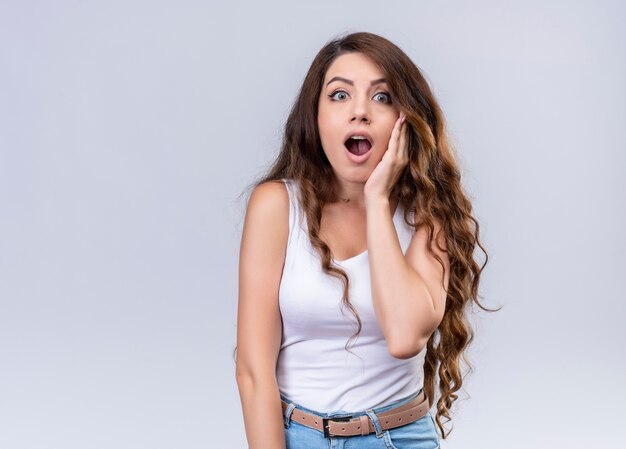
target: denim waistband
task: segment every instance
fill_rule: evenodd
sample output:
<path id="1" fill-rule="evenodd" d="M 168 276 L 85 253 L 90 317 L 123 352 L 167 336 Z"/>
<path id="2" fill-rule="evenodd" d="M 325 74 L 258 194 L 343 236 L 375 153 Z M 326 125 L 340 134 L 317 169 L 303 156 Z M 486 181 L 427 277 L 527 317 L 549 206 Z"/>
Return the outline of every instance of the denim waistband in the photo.
<path id="1" fill-rule="evenodd" d="M 298 404 L 294 404 L 294 407 L 306 412 L 315 414 L 323 418 L 338 417 L 358 417 L 367 414 L 365 410 L 361 411 L 351 412 L 342 410 L 326 413 L 322 413 L 312 409 L 307 408 Z M 420 389 L 420 390 L 404 398 L 399 399 L 391 403 L 384 406 L 372 409 L 370 410 L 377 414 L 383 412 L 411 401 L 415 398 L 422 392 L 423 388 Z M 293 404 L 293 402 L 281 393 L 279 397 L 288 404 Z"/>

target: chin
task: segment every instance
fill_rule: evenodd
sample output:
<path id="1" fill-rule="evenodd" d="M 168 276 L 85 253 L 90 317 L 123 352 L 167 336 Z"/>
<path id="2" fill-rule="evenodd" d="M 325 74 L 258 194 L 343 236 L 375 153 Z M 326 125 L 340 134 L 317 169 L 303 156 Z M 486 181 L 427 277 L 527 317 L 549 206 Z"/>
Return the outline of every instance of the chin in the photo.
<path id="1" fill-rule="evenodd" d="M 368 169 L 364 167 L 357 167 L 356 169 L 343 171 L 339 174 L 335 171 L 336 175 L 346 182 L 357 183 L 365 184 L 367 181 L 373 170 L 374 169 Z"/>

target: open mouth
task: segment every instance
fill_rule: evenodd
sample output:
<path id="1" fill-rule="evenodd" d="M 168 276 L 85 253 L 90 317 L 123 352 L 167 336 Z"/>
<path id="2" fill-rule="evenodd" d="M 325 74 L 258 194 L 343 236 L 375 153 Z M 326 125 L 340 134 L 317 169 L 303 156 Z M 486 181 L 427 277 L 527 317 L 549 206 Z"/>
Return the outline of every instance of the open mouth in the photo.
<path id="1" fill-rule="evenodd" d="M 344 144 L 348 151 L 353 154 L 358 156 L 362 155 L 366 153 L 371 150 L 372 145 L 370 141 L 365 138 L 359 137 L 350 137 Z"/>

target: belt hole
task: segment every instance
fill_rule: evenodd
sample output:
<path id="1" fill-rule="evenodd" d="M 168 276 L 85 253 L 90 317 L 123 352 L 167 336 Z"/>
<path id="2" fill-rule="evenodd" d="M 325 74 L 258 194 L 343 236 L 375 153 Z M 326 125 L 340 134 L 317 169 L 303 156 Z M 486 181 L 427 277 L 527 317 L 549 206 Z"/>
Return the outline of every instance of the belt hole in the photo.
<path id="1" fill-rule="evenodd" d="M 315 421 L 315 424 L 318 424 L 318 421 Z"/>
<path id="2" fill-rule="evenodd" d="M 388 424 L 388 421 L 386 421 L 386 424 Z"/>
<path id="3" fill-rule="evenodd" d="M 397 419 L 400 421 L 403 419 L 401 418 Z"/>
<path id="4" fill-rule="evenodd" d="M 359 429 L 360 429 L 360 425 L 359 427 L 356 428 Z"/>
<path id="5" fill-rule="evenodd" d="M 342 428 L 343 431 L 345 431 L 345 428 Z"/>

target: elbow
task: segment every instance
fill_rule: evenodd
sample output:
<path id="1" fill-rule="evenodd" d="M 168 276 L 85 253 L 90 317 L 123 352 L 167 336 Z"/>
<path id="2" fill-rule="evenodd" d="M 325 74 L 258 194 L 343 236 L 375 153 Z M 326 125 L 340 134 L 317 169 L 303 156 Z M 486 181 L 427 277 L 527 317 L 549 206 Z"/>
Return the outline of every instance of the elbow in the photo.
<path id="1" fill-rule="evenodd" d="M 237 371 L 235 375 L 235 377 L 237 385 L 241 385 L 243 383 L 252 383 L 253 379 L 253 377 L 251 374 L 238 371 Z"/>
<path id="2" fill-rule="evenodd" d="M 240 385 L 243 383 L 248 384 L 252 383 L 257 373 L 255 371 L 252 367 L 251 363 L 245 363 L 245 361 L 240 359 L 236 361 L 235 370 L 235 379 L 237 384 Z"/>
<path id="3" fill-rule="evenodd" d="M 258 391 L 261 387 L 257 378 L 249 374 L 236 374 L 236 380 L 237 388 L 241 395 L 246 395 L 252 392 Z M 267 381 L 265 384 L 267 385 Z"/>
<path id="4" fill-rule="evenodd" d="M 247 370 L 248 371 L 237 370 L 235 376 L 236 381 L 238 386 L 245 386 L 257 383 L 259 380 L 259 373 Z"/>
<path id="5" fill-rule="evenodd" d="M 414 357 L 423 351 L 427 343 L 421 339 L 417 339 L 410 341 L 406 341 L 406 339 L 403 341 L 400 340 L 388 343 L 388 350 L 392 357 L 399 359 L 408 359 Z"/>
<path id="6" fill-rule="evenodd" d="M 268 386 L 272 387 L 277 386 L 277 380 L 276 382 L 275 372 L 266 371 L 244 370 L 237 370 L 235 374 L 236 383 L 239 389 L 249 389 L 264 388 Z"/>

